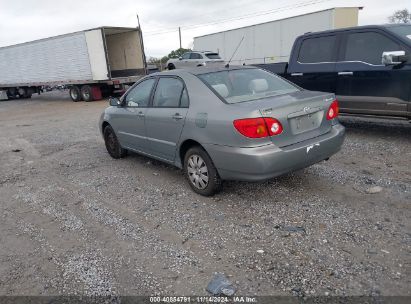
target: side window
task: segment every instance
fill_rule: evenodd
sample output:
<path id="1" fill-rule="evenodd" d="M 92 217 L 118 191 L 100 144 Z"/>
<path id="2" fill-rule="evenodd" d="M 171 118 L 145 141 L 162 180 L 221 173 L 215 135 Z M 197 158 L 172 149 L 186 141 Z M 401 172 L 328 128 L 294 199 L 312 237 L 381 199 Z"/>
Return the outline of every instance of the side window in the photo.
<path id="1" fill-rule="evenodd" d="M 160 78 L 157 86 L 153 101 L 153 107 L 159 107 L 172 108 L 180 106 L 180 101 L 184 87 L 183 82 L 175 78 Z"/>
<path id="2" fill-rule="evenodd" d="M 310 38 L 303 40 L 300 49 L 298 59 L 299 63 L 309 63 L 334 62 L 334 52 L 336 40 L 336 35 L 332 36 L 327 36 L 314 38 Z"/>
<path id="3" fill-rule="evenodd" d="M 190 59 L 190 54 L 192 53 L 186 53 L 182 55 L 182 59 Z"/>
<path id="4" fill-rule="evenodd" d="M 155 78 L 151 78 L 151 79 L 146 80 L 138 84 L 126 95 L 125 100 L 126 106 L 131 107 L 147 107 L 149 103 L 152 88 L 155 82 Z"/>
<path id="5" fill-rule="evenodd" d="M 191 53 L 190 59 L 202 59 L 203 58 L 201 54 L 195 53 Z"/>
<path id="6" fill-rule="evenodd" d="M 354 33 L 348 34 L 347 39 L 344 61 L 360 61 L 376 65 L 381 65 L 381 59 L 383 51 L 396 51 L 400 50 L 400 46 L 394 42 L 390 39 L 379 33 L 375 32 L 362 32 L 360 33 Z"/>

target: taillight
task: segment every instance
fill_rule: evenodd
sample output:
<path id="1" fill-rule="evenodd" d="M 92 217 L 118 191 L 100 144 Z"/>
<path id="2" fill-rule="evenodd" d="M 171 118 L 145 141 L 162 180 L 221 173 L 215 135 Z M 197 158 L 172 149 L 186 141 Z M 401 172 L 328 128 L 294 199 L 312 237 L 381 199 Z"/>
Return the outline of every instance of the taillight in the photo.
<path id="1" fill-rule="evenodd" d="M 282 133 L 283 129 L 282 125 L 281 124 L 277 119 L 273 118 L 264 118 L 265 122 L 267 126 L 269 135 L 272 136 L 278 135 Z"/>
<path id="2" fill-rule="evenodd" d="M 334 100 L 331 104 L 327 112 L 327 113 L 326 117 L 328 121 L 329 120 L 333 119 L 337 117 L 339 113 L 339 108 L 338 101 L 336 100 Z"/>
<path id="3" fill-rule="evenodd" d="M 283 129 L 282 125 L 277 119 L 271 118 L 250 118 L 246 119 L 240 119 L 233 122 L 235 128 L 243 135 L 250 138 L 261 138 L 269 136 L 273 136 L 282 133 Z"/>

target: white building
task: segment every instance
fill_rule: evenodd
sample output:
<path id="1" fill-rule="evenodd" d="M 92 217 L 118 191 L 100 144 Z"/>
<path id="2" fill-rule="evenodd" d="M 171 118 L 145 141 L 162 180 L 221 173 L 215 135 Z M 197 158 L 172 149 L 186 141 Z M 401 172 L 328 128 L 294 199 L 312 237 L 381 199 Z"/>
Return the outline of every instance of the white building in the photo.
<path id="1" fill-rule="evenodd" d="M 229 60 L 242 39 L 242 42 L 231 62 L 235 64 L 275 63 L 276 62 L 288 61 L 292 46 L 296 37 L 307 32 L 321 31 L 354 26 L 358 26 L 358 12 L 363 7 L 342 7 L 324 10 L 292 17 L 225 31 L 201 36 L 194 38 L 194 50 L 204 50 L 218 52 L 225 61 Z"/>

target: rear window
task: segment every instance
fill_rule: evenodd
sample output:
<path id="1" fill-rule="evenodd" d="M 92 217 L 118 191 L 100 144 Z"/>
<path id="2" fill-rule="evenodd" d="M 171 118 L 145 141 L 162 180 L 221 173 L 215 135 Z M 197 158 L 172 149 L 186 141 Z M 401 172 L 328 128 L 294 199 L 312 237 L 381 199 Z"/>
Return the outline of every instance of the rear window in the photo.
<path id="1" fill-rule="evenodd" d="M 218 53 L 208 53 L 204 55 L 206 56 L 206 57 L 210 59 L 221 59 L 221 58 Z"/>
<path id="2" fill-rule="evenodd" d="M 289 93 L 299 91 L 299 89 L 294 85 L 273 74 L 260 69 L 240 69 L 236 70 L 231 70 L 207 73 L 198 75 L 199 78 L 210 87 L 217 95 L 228 103 L 232 104 L 254 100 Z"/>
<path id="3" fill-rule="evenodd" d="M 334 52 L 336 40 L 336 35 L 332 36 L 326 36 L 322 37 L 310 38 L 303 40 L 300 50 L 298 60 L 301 63 L 309 63 L 330 62 L 334 62 Z"/>

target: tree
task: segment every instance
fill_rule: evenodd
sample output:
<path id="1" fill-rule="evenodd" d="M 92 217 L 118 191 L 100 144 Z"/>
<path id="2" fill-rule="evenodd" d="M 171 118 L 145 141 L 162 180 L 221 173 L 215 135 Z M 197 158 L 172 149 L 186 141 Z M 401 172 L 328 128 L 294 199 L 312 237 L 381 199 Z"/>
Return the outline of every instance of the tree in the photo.
<path id="1" fill-rule="evenodd" d="M 167 57 L 170 58 L 180 57 L 185 53 L 191 51 L 191 49 L 179 48 L 179 49 L 171 51 L 168 55 Z"/>
<path id="2" fill-rule="evenodd" d="M 404 9 L 402 10 L 398 10 L 393 13 L 388 19 L 390 23 L 411 23 L 411 13 L 407 10 L 409 9 Z"/>

